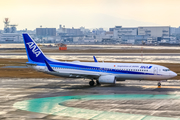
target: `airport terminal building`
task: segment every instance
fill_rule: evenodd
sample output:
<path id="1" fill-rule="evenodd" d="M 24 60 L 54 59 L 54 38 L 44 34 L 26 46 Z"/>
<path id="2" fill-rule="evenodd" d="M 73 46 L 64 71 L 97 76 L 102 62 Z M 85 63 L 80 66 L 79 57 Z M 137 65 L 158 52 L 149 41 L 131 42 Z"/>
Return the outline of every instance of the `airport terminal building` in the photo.
<path id="1" fill-rule="evenodd" d="M 160 27 L 156 26 L 154 27 L 138 27 L 138 35 L 146 35 L 152 37 L 169 37 L 170 35 L 170 26 L 158 26 Z"/>

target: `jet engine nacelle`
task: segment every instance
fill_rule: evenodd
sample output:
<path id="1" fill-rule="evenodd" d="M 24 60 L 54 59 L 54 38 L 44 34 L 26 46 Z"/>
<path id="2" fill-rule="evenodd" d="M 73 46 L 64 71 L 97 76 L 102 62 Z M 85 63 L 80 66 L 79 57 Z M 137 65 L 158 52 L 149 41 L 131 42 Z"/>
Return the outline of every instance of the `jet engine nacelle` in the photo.
<path id="1" fill-rule="evenodd" d="M 116 77 L 112 75 L 103 75 L 105 76 L 100 76 L 99 79 L 99 83 L 110 84 L 115 84 L 116 82 Z"/>

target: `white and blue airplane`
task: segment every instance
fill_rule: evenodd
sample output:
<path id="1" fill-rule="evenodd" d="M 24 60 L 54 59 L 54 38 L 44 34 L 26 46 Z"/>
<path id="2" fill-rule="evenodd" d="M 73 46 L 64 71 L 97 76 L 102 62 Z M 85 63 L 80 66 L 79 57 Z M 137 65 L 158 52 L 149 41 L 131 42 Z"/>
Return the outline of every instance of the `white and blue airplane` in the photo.
<path id="1" fill-rule="evenodd" d="M 89 85 L 93 87 L 95 83 L 94 80 L 96 80 L 96 85 L 105 84 L 115 84 L 117 80 L 118 81 L 133 80 L 144 80 L 159 81 L 157 86 L 161 86 L 161 82 L 162 80 L 166 80 L 174 77 L 178 75 L 177 74 L 166 67 L 158 65 L 153 64 L 131 63 L 110 63 L 98 62 L 94 55 L 94 58 L 95 62 L 82 62 L 78 61 L 70 62 L 63 62 L 48 58 L 44 54 L 31 37 L 26 33 L 23 34 L 23 37 L 25 46 L 27 54 L 28 60 L 28 62 L 26 62 L 27 66 L 36 70 L 39 71 L 49 74 L 63 77 L 74 78 L 83 78 L 90 79 Z"/>

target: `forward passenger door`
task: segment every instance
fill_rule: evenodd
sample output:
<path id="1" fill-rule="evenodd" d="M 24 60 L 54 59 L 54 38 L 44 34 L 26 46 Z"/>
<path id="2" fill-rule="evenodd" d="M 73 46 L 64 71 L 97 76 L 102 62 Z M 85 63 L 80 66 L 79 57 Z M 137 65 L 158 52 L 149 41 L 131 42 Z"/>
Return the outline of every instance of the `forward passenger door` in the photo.
<path id="1" fill-rule="evenodd" d="M 154 67 L 154 74 L 158 74 L 158 67 Z"/>

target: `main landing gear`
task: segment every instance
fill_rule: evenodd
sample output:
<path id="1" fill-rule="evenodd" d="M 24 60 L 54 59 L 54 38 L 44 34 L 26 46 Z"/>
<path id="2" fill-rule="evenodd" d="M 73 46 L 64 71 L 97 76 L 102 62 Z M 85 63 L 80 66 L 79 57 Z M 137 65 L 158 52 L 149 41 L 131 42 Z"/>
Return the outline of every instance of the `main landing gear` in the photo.
<path id="1" fill-rule="evenodd" d="M 101 85 L 97 79 L 96 81 L 96 85 L 100 86 Z"/>
<path id="2" fill-rule="evenodd" d="M 95 83 L 92 79 L 89 83 L 90 86 L 94 86 Z"/>
<path id="3" fill-rule="evenodd" d="M 90 86 L 94 86 L 95 83 L 93 79 L 89 82 L 89 83 Z M 96 81 L 96 85 L 100 86 L 101 85 L 97 79 Z"/>

